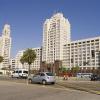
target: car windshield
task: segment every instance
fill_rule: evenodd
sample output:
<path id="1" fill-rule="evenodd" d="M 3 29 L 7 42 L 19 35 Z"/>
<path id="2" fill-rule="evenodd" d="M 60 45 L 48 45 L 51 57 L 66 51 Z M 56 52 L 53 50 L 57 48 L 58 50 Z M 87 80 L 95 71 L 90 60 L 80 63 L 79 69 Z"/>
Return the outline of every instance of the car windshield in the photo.
<path id="1" fill-rule="evenodd" d="M 45 73 L 49 76 L 54 76 L 53 73 Z"/>
<path id="2" fill-rule="evenodd" d="M 19 71 L 19 73 L 22 73 L 22 71 Z"/>
<path id="3" fill-rule="evenodd" d="M 28 74 L 28 71 L 24 71 L 22 72 Z"/>

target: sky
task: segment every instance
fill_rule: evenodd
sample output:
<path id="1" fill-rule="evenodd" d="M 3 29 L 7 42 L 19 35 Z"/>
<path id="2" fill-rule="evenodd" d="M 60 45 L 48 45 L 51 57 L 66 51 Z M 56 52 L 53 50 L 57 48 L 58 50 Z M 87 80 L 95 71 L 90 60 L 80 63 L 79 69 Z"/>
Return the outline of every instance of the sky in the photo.
<path id="1" fill-rule="evenodd" d="M 15 57 L 18 51 L 28 48 L 32 48 L 41 47 L 42 45 L 42 44 L 43 24 L 46 19 L 51 17 L 54 13 L 60 12 L 63 13 L 64 17 L 68 19 L 71 25 L 71 37 L 72 41 L 75 40 L 83 39 L 88 38 L 100 36 L 100 0 L 0 0 L 0 37 L 2 33 L 2 30 L 5 24 L 9 24 L 11 27 L 11 35 L 12 41 L 11 56 L 14 57 Z"/>

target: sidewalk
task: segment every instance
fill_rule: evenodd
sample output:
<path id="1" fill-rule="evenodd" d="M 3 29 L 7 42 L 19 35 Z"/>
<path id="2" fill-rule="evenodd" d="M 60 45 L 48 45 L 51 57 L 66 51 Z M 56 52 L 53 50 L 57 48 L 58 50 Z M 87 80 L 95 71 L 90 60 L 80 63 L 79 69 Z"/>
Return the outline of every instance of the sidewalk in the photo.
<path id="1" fill-rule="evenodd" d="M 63 80 L 63 78 L 59 77 L 60 78 L 56 78 L 56 80 L 57 84 L 67 88 L 71 88 L 74 89 L 88 92 L 100 95 L 100 81 L 91 81 L 87 79 L 87 80 L 82 79 L 78 79 L 75 77 L 70 78 L 67 80 Z"/>

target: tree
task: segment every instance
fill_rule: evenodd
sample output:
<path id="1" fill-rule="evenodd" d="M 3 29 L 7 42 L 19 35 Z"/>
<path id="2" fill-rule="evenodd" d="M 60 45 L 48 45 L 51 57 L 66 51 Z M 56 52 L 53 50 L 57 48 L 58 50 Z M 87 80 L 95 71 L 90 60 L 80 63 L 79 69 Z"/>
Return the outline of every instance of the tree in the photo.
<path id="1" fill-rule="evenodd" d="M 26 64 L 27 62 L 29 66 L 28 69 L 28 77 L 30 74 L 30 66 L 34 61 L 36 57 L 36 55 L 35 51 L 31 49 L 26 49 L 28 50 L 24 51 L 23 55 L 20 60 L 21 60 L 23 64 L 25 62 Z"/>
<path id="2" fill-rule="evenodd" d="M 67 74 L 67 68 L 66 68 L 62 66 L 59 68 L 59 70 L 61 75 L 63 75 Z"/>
<path id="3" fill-rule="evenodd" d="M 79 66 L 75 66 L 77 67 L 72 67 L 71 70 L 73 74 L 76 74 L 79 70 Z"/>
<path id="4" fill-rule="evenodd" d="M 3 62 L 3 58 L 4 57 L 0 56 L 0 63 Z"/>
<path id="5" fill-rule="evenodd" d="M 97 70 L 97 74 L 99 74 L 100 76 L 100 67 L 98 67 Z"/>
<path id="6" fill-rule="evenodd" d="M 21 63 L 24 68 L 24 63 L 25 63 L 23 55 L 20 60 Z"/>
<path id="7" fill-rule="evenodd" d="M 44 71 L 42 72 L 46 71 L 46 67 L 47 67 L 46 61 L 43 61 L 40 68 L 40 71 Z"/>
<path id="8" fill-rule="evenodd" d="M 1 55 L 0 58 L 0 64 L 3 60 L 3 57 Z"/>
<path id="9" fill-rule="evenodd" d="M 67 72 L 67 68 L 63 67 L 61 67 L 58 69 L 62 72 Z"/>

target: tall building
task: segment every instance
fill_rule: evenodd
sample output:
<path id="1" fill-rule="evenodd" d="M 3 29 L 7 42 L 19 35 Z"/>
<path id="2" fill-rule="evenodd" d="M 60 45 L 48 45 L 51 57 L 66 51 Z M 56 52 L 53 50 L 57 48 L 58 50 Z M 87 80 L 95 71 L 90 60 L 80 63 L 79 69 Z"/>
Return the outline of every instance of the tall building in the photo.
<path id="1" fill-rule="evenodd" d="M 34 63 L 31 64 L 31 69 L 35 70 L 39 70 L 40 69 L 41 57 L 42 54 L 40 53 L 42 52 L 41 48 L 31 48 L 35 51 L 36 55 L 36 58 L 34 62 Z M 20 61 L 20 60 L 23 55 L 23 52 L 26 50 L 21 50 L 23 51 L 19 51 L 16 56 L 16 60 L 14 61 L 16 61 L 15 65 L 15 69 L 19 68 L 23 68 L 28 69 L 28 64 L 25 63 L 23 66 Z"/>
<path id="2" fill-rule="evenodd" d="M 6 24 L 5 24 L 2 32 L 2 36 L 0 38 L 0 55 L 3 56 L 3 60 L 4 59 L 2 63 L 0 64 L 0 68 L 5 68 L 9 67 L 10 63 L 10 59 L 11 45 L 11 39 L 10 35 L 11 31 L 10 29 L 10 25 Z"/>
<path id="3" fill-rule="evenodd" d="M 43 45 L 42 50 L 42 61 L 45 61 L 47 63 L 53 63 L 57 60 L 63 60 L 63 45 L 67 44 L 65 43 L 70 43 L 70 24 L 68 20 L 69 19 L 64 18 L 63 14 L 61 13 L 56 13 L 58 14 L 54 14 L 50 19 L 46 19 L 45 23 L 44 21 L 43 30 L 43 42 L 42 47 Z"/>
<path id="4" fill-rule="evenodd" d="M 76 67 L 76 66 L 80 67 L 80 70 L 86 71 L 90 71 L 90 72 L 95 69 L 99 69 L 97 68 L 100 67 L 100 37 L 89 38 L 80 40 L 72 41 L 71 42 L 70 31 L 70 24 L 68 20 L 64 18 L 62 13 L 56 13 L 58 14 L 54 14 L 50 19 L 46 19 L 43 26 L 43 36 L 42 53 L 42 57 L 41 70 L 44 71 L 49 69 L 53 72 L 56 72 L 56 74 L 58 69 L 59 71 L 59 67 L 63 66 L 63 67 L 71 69 L 72 67 Z"/>

